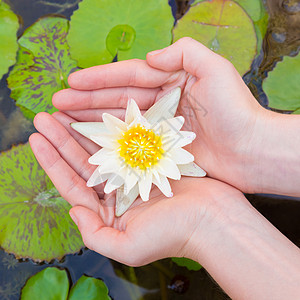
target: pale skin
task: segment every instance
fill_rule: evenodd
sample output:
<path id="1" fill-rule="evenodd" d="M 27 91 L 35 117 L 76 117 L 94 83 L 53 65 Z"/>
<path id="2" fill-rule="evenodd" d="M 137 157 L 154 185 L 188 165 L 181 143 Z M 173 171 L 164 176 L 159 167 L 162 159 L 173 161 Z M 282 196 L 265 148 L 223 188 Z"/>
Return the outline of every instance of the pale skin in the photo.
<path id="1" fill-rule="evenodd" d="M 61 91 L 53 97 L 53 104 L 61 111 L 54 114 L 40 113 L 35 117 L 35 126 L 39 132 L 30 137 L 31 146 L 38 160 L 63 196 L 73 207 L 69 213 L 78 226 L 87 247 L 113 259 L 132 266 L 140 266 L 165 257 L 182 256 L 196 260 L 203 265 L 230 297 L 234 299 L 296 299 L 300 292 L 300 250 L 284 236 L 248 203 L 242 192 L 253 193 L 258 192 L 300 196 L 300 137 L 298 133 L 300 126 L 300 116 L 282 115 L 265 110 L 256 101 L 233 66 L 227 61 L 192 39 L 184 38 L 158 53 L 148 53 L 146 61 L 138 60 L 125 61 L 78 71 L 69 77 L 70 89 Z M 86 181 L 95 168 L 87 163 L 88 157 L 100 148 L 74 131 L 68 125 L 74 121 L 100 121 L 103 111 L 123 118 L 128 98 L 134 98 L 142 110 L 146 110 L 165 93 L 177 86 L 182 87 L 183 95 L 177 112 L 186 118 L 185 130 L 193 130 L 198 135 L 188 150 L 194 154 L 196 162 L 207 171 L 209 178 L 184 178 L 180 181 L 171 181 L 174 197 L 166 198 L 156 189 L 151 190 L 150 201 L 143 203 L 139 198 L 121 218 L 114 217 L 115 198 L 113 194 L 103 196 L 102 185 L 94 189 L 86 187 Z"/>

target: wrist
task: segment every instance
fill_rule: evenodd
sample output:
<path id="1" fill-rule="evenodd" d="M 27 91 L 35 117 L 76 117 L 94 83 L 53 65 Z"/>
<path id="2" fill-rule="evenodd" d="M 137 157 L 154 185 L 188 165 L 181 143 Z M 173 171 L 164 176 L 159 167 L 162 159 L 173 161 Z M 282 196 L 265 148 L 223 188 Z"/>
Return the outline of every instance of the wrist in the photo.
<path id="1" fill-rule="evenodd" d="M 213 241 L 221 241 L 223 238 L 224 231 L 229 225 L 231 219 L 236 219 L 247 209 L 252 209 L 251 205 L 240 191 L 224 183 L 218 181 L 214 181 L 213 194 L 202 193 L 205 198 L 204 201 L 200 200 L 193 204 L 193 210 L 194 218 L 189 218 L 189 222 L 187 228 L 187 232 L 185 236 L 190 238 L 184 240 L 184 246 L 178 256 L 186 257 L 197 261 L 201 264 L 203 260 L 201 255 L 210 251 L 209 248 L 213 248 Z M 209 191 L 209 184 L 207 181 L 206 186 Z"/>
<path id="2" fill-rule="evenodd" d="M 298 131 L 300 127 L 300 117 L 295 115 L 286 115 L 264 110 L 263 114 L 258 117 L 252 137 L 249 142 L 248 152 L 244 159 L 244 179 L 248 187 L 246 192 L 253 193 L 259 193 L 282 194 L 293 196 L 299 196 L 299 183 L 297 179 L 300 175 L 300 140 Z"/>

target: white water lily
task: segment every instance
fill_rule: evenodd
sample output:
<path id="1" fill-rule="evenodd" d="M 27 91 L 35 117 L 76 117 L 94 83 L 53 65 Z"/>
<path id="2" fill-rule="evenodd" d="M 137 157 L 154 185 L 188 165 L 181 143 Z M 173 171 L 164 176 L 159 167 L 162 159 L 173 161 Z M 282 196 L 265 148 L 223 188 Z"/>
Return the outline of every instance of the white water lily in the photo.
<path id="1" fill-rule="evenodd" d="M 180 88 L 176 88 L 157 102 L 142 116 L 140 111 L 135 101 L 131 98 L 128 102 L 125 118 L 125 122 L 107 113 L 103 113 L 103 122 L 80 122 L 71 124 L 72 128 L 90 139 L 103 148 L 89 158 L 89 163 L 98 166 L 86 184 L 91 188 L 107 180 L 104 190 L 105 193 L 110 193 L 117 189 L 116 216 L 122 215 L 139 195 L 143 201 L 148 201 L 152 185 L 156 185 L 166 197 L 172 197 L 173 195 L 168 179 L 179 180 L 181 175 L 199 177 L 203 177 L 207 173 L 194 163 L 194 156 L 183 148 L 195 139 L 195 133 L 187 131 L 180 131 L 184 123 L 184 118 L 180 116 L 174 117 L 178 106 L 181 92 Z"/>

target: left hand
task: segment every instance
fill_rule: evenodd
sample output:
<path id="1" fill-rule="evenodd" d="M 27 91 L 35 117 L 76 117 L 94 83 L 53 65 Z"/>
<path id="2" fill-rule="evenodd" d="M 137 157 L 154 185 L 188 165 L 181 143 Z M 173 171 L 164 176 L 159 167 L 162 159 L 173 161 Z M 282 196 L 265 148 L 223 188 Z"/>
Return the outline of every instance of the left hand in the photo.
<path id="1" fill-rule="evenodd" d="M 207 237 L 212 236 L 209 229 L 212 220 L 216 227 L 223 226 L 223 214 L 219 214 L 220 207 L 226 205 L 226 213 L 235 214 L 236 207 L 243 205 L 249 208 L 249 204 L 240 191 L 224 183 L 208 178 L 183 178 L 179 181 L 171 181 L 174 197 L 166 199 L 157 188 L 152 189 L 149 202 L 143 202 L 140 198 L 136 200 L 127 212 L 119 218 L 115 217 L 115 197 L 113 193 L 103 197 L 101 185 L 94 189 L 86 186 L 86 181 L 93 172 L 95 167 L 88 164 L 87 160 L 91 152 L 96 151 L 95 145 L 72 130 L 68 124 L 74 120 L 59 111 L 52 116 L 46 113 L 41 113 L 36 116 L 34 123 L 40 133 L 34 133 L 30 138 L 30 144 L 39 162 L 53 182 L 63 198 L 69 202 L 73 207 L 70 212 L 71 217 L 77 223 L 84 242 L 88 248 L 127 265 L 140 266 L 162 258 L 173 256 L 183 256 L 195 259 L 194 255 L 202 245 L 191 245 L 192 235 L 202 238 L 205 244 L 209 242 Z"/>

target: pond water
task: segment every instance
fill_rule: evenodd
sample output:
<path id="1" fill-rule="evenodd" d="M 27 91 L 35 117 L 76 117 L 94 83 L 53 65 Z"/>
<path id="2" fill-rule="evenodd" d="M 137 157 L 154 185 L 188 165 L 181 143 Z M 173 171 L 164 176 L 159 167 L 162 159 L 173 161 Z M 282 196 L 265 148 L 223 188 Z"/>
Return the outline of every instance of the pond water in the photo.
<path id="1" fill-rule="evenodd" d="M 62 261 L 54 261 L 49 264 L 36 264 L 29 260 L 16 260 L 13 255 L 8 254 L 0 249 L 0 299 L 19 299 L 21 288 L 30 276 L 49 266 L 57 266 L 67 269 L 72 283 L 76 282 L 82 274 L 102 279 L 108 287 L 110 296 L 115 300 L 144 299 L 224 299 L 228 298 L 209 276 L 204 269 L 194 272 L 178 266 L 168 259 L 146 266 L 133 269 L 108 259 L 85 248 L 79 254 L 66 256 Z M 294 55 L 300 50 L 300 10 L 298 1 L 278 0 L 270 0 L 265 3 L 270 16 L 268 30 L 263 42 L 263 48 L 260 54 L 253 63 L 250 71 L 244 76 L 244 80 L 260 103 L 264 106 L 268 106 L 268 100 L 261 87 L 262 81 L 266 76 L 268 71 L 272 69 L 277 61 L 281 60 L 283 55 Z M 300 247 L 300 199 L 279 196 L 261 195 L 246 195 L 252 204 L 284 234 Z M 14 144 L 26 142 L 29 136 L 35 130 L 31 122 L 25 119 L 13 100 L 9 98 L 10 92 L 6 85 L 6 76 L 0 81 L 0 151 L 7 150 Z M 41 16 L 52 13 L 61 14 L 69 18 L 74 10 L 77 9 L 78 0 L 57 1 L 49 0 L 11 0 L 8 1 L 14 12 L 21 16 L 23 25 L 19 32 L 19 35 Z M 189 6 L 189 1 L 176 0 L 170 3 L 177 18 L 180 18 Z"/>

